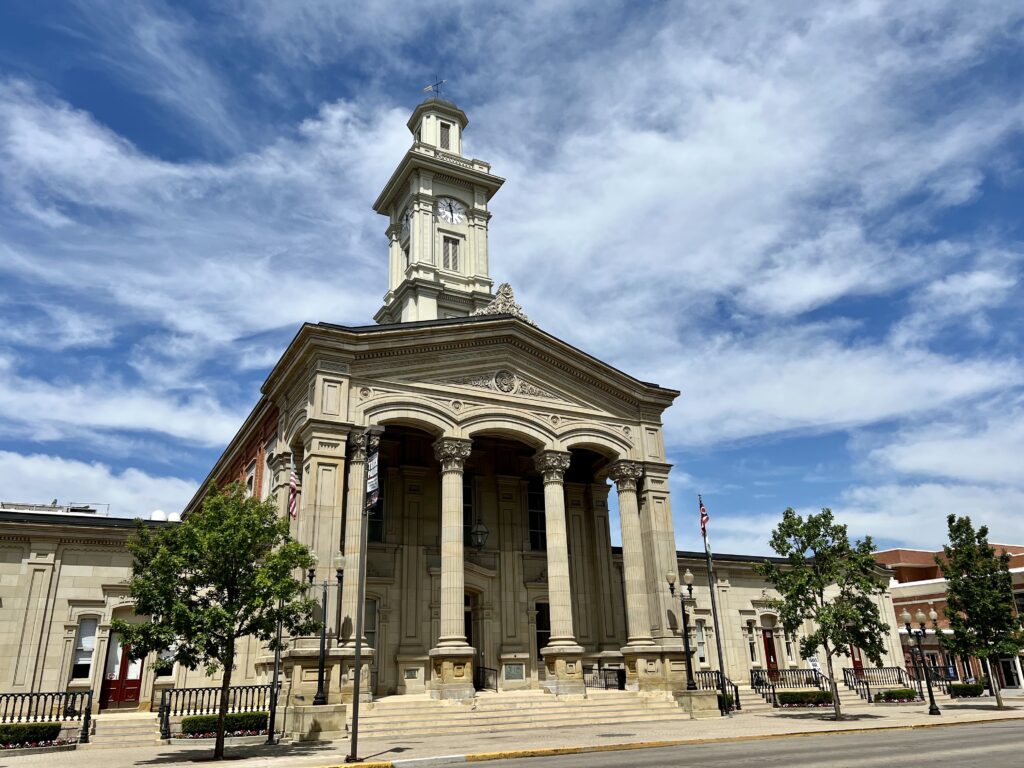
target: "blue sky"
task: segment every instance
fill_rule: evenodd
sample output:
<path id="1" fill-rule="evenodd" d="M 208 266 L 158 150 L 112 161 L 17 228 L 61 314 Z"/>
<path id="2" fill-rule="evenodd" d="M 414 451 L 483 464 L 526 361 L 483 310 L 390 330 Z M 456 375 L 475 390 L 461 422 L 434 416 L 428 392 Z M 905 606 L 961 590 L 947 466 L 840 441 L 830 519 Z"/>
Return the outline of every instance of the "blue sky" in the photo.
<path id="1" fill-rule="evenodd" d="M 386 280 L 384 224 L 369 207 L 410 141 L 404 121 L 436 71 L 451 81 L 448 94 L 470 114 L 465 151 L 487 160 L 508 182 L 492 202 L 492 274 L 514 284 L 520 304 L 543 328 L 633 374 L 683 391 L 666 419 L 679 545 L 697 548 L 695 494 L 704 492 L 718 550 L 765 552 L 767 533 L 787 505 L 808 510 L 830 505 L 857 535 L 872 534 L 882 545 L 938 546 L 949 511 L 989 523 L 994 540 L 1024 542 L 1024 307 L 1021 286 L 1024 192 L 1024 11 L 1019 2 L 685 3 L 396 1 L 359 4 L 306 0 L 180 4 L 103 2 L 33 3 L 12 0 L 0 8 L 0 499 L 108 502 L 119 516 L 181 507 L 258 397 L 259 383 L 303 320 L 366 324 L 381 302 Z"/>

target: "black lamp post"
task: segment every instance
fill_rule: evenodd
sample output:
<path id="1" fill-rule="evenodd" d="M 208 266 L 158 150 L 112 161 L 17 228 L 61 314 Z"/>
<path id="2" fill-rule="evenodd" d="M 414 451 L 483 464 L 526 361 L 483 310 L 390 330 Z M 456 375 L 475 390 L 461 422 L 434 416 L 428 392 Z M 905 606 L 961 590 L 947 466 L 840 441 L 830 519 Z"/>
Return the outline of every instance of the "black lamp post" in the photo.
<path id="1" fill-rule="evenodd" d="M 312 703 L 318 706 L 327 704 L 327 697 L 325 689 L 325 667 L 327 620 L 327 598 L 330 581 L 326 579 L 319 583 L 322 589 L 322 614 L 318 670 L 318 687 Z M 339 593 L 343 578 L 344 562 L 344 557 L 339 553 L 334 556 L 334 562 Z M 315 584 L 317 558 L 314 554 L 314 565 L 308 569 L 307 576 L 311 586 Z"/>
<path id="2" fill-rule="evenodd" d="M 923 652 L 923 638 L 926 632 L 925 615 L 919 608 L 915 617 L 919 625 L 919 629 L 913 629 L 911 622 L 911 616 L 908 610 L 904 609 L 900 617 L 903 622 L 911 640 L 916 637 L 919 657 L 921 666 L 926 682 L 929 698 L 929 715 L 940 715 L 941 713 L 935 701 L 932 684 Z M 929 615 L 934 625 L 937 620 L 937 613 L 932 608 Z M 913 654 L 913 645 L 911 648 Z"/>
<path id="3" fill-rule="evenodd" d="M 686 599 L 680 592 L 680 601 L 682 617 L 683 630 L 684 650 L 686 658 L 687 690 L 692 691 L 698 688 L 692 671 L 692 652 L 690 646 L 690 635 Z M 682 578 L 687 590 L 688 596 L 692 600 L 693 588 L 692 584 L 694 577 L 688 568 Z M 676 591 L 675 587 L 676 575 L 671 570 L 667 575 L 670 593 L 674 598 Z"/>

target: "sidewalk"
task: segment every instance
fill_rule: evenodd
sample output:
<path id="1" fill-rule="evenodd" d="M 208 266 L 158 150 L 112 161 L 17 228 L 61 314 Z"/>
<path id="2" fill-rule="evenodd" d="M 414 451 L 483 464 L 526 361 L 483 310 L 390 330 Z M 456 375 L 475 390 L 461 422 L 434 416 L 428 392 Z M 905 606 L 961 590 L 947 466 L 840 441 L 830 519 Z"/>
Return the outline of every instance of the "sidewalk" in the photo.
<path id="1" fill-rule="evenodd" d="M 926 705 L 874 706 L 861 703 L 844 706 L 844 720 L 838 723 L 828 718 L 832 710 L 778 711 L 672 724 L 668 726 L 653 724 L 576 728 L 569 732 L 553 729 L 401 739 L 360 739 L 360 757 L 369 765 L 421 766 L 465 762 L 468 754 L 474 761 L 530 755 L 532 749 L 547 754 L 641 748 L 713 741 L 732 741 L 827 732 L 926 727 L 993 720 L 1014 719 L 1024 721 L 1024 701 L 1017 697 L 1006 702 L 1012 709 L 997 711 L 993 703 L 945 703 L 940 716 L 928 716 Z M 48 768 L 56 761 L 69 768 L 117 768 L 194 766 L 196 761 L 209 761 L 213 746 L 189 744 L 125 749 L 108 749 L 18 756 L 11 753 L 0 753 L 0 765 L 15 768 Z M 314 768 L 343 766 L 349 743 L 345 740 L 326 744 L 228 747 L 231 768 Z"/>

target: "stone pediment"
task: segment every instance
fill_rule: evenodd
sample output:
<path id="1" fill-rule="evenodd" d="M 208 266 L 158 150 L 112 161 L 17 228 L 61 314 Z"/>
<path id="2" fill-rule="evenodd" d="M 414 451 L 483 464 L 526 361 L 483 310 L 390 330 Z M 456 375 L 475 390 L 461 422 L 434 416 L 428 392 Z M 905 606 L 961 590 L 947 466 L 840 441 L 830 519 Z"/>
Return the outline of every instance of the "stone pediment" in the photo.
<path id="1" fill-rule="evenodd" d="M 429 383 L 445 386 L 454 385 L 495 392 L 507 395 L 528 397 L 558 401 L 567 403 L 572 402 L 562 395 L 515 372 L 508 369 L 499 369 L 490 372 L 443 378 L 433 379 Z"/>

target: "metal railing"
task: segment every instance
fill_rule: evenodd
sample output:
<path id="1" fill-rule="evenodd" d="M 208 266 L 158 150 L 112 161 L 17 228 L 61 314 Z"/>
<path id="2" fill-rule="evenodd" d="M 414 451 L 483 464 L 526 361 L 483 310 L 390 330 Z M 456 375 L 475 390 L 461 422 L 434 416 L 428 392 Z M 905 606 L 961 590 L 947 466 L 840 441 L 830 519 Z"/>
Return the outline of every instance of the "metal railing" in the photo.
<path id="1" fill-rule="evenodd" d="M 214 687 L 201 687 L 199 688 L 176 688 L 166 689 L 161 692 L 159 719 L 162 739 L 170 739 L 170 717 L 219 713 L 222 689 Z M 265 711 L 276 707 L 276 696 L 272 695 L 272 684 L 230 687 L 227 713 Z"/>
<path id="2" fill-rule="evenodd" d="M 498 673 L 497 669 L 480 666 L 474 667 L 474 686 L 476 690 L 489 690 L 498 691 Z"/>
<path id="3" fill-rule="evenodd" d="M 78 743 L 89 743 L 89 734 L 93 693 L 92 689 L 85 691 L 78 691 L 23 693 L 0 693 L 0 723 L 73 722 L 81 721 L 82 725 Z"/>
<path id="4" fill-rule="evenodd" d="M 721 691 L 720 676 L 719 670 L 699 670 L 694 672 L 694 678 L 700 690 L 710 690 Z M 729 678 L 725 676 L 725 687 L 727 692 L 730 691 L 733 699 L 733 707 L 737 712 L 742 710 L 738 686 Z M 724 713 L 725 709 L 724 702 L 720 702 L 720 708 Z"/>
<path id="5" fill-rule="evenodd" d="M 593 668 L 584 670 L 584 685 L 589 688 L 612 690 L 625 690 L 625 669 L 611 668 Z"/>
<path id="6" fill-rule="evenodd" d="M 927 678 L 931 680 L 933 686 L 948 695 L 950 681 L 947 674 L 946 667 L 928 666 L 923 668 L 919 665 L 911 666 L 907 671 L 910 679 L 919 683 Z"/>
<path id="7" fill-rule="evenodd" d="M 831 680 L 821 673 L 811 669 L 767 670 L 758 669 L 750 669 L 750 686 L 774 707 L 779 707 L 777 689 L 798 689 L 815 688 L 825 691 L 832 692 Z"/>
<path id="8" fill-rule="evenodd" d="M 904 669 L 900 667 L 868 667 L 860 669 L 850 668 L 843 669 L 844 683 L 849 690 L 856 690 L 858 682 L 862 681 L 877 689 L 888 687 L 888 688 L 903 687 L 908 688 L 913 687 L 911 680 Z"/>

